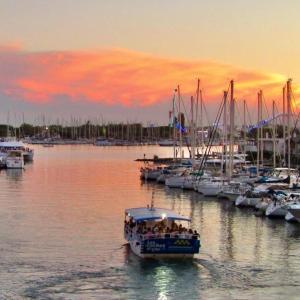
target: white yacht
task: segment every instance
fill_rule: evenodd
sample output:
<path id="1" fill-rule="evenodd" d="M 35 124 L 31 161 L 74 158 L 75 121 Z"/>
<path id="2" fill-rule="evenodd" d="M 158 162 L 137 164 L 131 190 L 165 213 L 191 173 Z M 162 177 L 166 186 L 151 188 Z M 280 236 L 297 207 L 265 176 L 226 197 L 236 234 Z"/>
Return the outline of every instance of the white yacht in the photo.
<path id="1" fill-rule="evenodd" d="M 150 207 L 144 207 L 127 209 L 125 210 L 124 233 L 124 237 L 129 243 L 132 251 L 138 256 L 142 258 L 171 258 L 175 257 L 180 258 L 193 257 L 195 253 L 199 253 L 200 241 L 198 233 L 189 228 L 191 220 L 187 217 L 181 215 L 171 210 L 162 208 L 156 208 L 152 206 Z"/>
<path id="2" fill-rule="evenodd" d="M 8 151 L 6 159 L 6 165 L 7 169 L 23 169 L 24 167 L 24 155 L 22 151 L 18 150 L 10 150 L 12 151 Z"/>

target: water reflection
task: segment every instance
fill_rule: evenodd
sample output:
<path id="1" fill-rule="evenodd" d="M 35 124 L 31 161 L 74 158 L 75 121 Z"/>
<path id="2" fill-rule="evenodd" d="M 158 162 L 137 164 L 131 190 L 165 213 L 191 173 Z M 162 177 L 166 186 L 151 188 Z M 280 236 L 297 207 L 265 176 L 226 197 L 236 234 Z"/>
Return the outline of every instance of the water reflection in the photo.
<path id="1" fill-rule="evenodd" d="M 200 268 L 198 263 L 190 259 L 186 260 L 162 259 L 164 260 L 141 259 L 133 254 L 129 249 L 128 245 L 124 251 L 124 256 L 126 263 L 127 284 L 135 287 L 135 292 L 132 296 L 139 299 L 180 299 L 183 293 L 188 299 L 199 299 L 200 297 L 199 293 L 201 284 Z"/>
<path id="2" fill-rule="evenodd" d="M 21 180 L 23 175 L 24 171 L 23 169 L 6 169 L 5 171 L 7 176 L 9 179 L 10 180 L 18 181 Z"/>

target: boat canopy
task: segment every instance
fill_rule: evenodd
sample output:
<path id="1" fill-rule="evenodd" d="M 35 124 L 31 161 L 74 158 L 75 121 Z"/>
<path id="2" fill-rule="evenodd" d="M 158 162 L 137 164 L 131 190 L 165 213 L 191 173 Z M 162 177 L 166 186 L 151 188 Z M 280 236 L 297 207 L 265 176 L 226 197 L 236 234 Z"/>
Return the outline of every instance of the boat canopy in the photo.
<path id="1" fill-rule="evenodd" d="M 0 149 L 1 147 L 6 148 L 17 148 L 24 147 L 24 146 L 23 142 L 19 141 L 7 141 L 3 142 L 0 142 Z"/>
<path id="2" fill-rule="evenodd" d="M 178 214 L 172 210 L 168 209 L 160 208 L 152 208 L 143 207 L 139 208 L 136 208 L 126 209 L 125 212 L 126 215 L 133 218 L 134 220 L 138 222 L 150 220 L 169 219 L 174 220 L 189 221 L 190 223 L 191 219 L 189 218 Z"/>

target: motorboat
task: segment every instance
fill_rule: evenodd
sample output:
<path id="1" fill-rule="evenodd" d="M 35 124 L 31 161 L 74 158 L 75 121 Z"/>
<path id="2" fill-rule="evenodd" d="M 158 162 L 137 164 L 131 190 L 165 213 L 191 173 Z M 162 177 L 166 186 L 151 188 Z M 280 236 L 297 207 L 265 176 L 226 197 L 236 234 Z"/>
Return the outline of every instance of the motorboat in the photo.
<path id="1" fill-rule="evenodd" d="M 7 169 L 23 169 L 24 167 L 24 155 L 22 151 L 18 150 L 10 150 L 12 151 L 8 151 L 6 159 L 6 165 Z"/>
<path id="2" fill-rule="evenodd" d="M 23 158 L 25 162 L 29 161 L 33 161 L 34 153 L 33 149 L 26 147 L 24 143 L 20 141 L 12 140 L 7 140 L 9 141 L 4 141 L 0 142 L 0 152 L 6 154 L 10 151 L 14 150 L 21 151 L 22 151 L 23 155 Z"/>
<path id="3" fill-rule="evenodd" d="M 176 213 L 172 210 L 163 208 L 157 208 L 152 205 L 149 207 L 144 207 L 125 209 L 124 234 L 125 239 L 129 242 L 131 250 L 138 256 L 142 258 L 190 258 L 199 253 L 200 245 L 200 238 L 198 233 L 190 228 L 191 219 Z"/>

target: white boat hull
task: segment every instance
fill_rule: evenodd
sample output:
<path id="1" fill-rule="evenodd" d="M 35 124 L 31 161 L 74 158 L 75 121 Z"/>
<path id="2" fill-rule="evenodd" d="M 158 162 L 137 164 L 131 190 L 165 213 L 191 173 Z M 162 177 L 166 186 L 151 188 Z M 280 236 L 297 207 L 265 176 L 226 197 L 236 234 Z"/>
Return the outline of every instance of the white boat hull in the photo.
<path id="1" fill-rule="evenodd" d="M 157 180 L 158 176 L 159 177 L 161 173 L 160 169 L 159 171 L 157 170 L 153 171 L 153 170 L 149 171 L 145 171 L 143 174 L 142 178 L 144 178 L 146 180 Z"/>
<path id="2" fill-rule="evenodd" d="M 267 208 L 265 214 L 269 217 L 279 217 L 284 218 L 288 212 L 286 206 L 284 205 L 279 205 L 281 204 L 274 205 L 274 203 L 271 203 Z"/>
<path id="3" fill-rule="evenodd" d="M 289 211 L 285 216 L 285 220 L 289 222 L 297 222 L 297 219 L 293 216 L 295 215 L 292 215 Z"/>
<path id="4" fill-rule="evenodd" d="M 222 185 L 206 184 L 199 184 L 198 187 L 198 192 L 203 194 L 205 196 L 217 196 L 222 190 Z"/>
<path id="5" fill-rule="evenodd" d="M 259 201 L 255 207 L 256 209 L 260 211 L 265 212 L 269 205 L 270 204 L 264 201 Z"/>
<path id="6" fill-rule="evenodd" d="M 183 184 L 182 187 L 184 189 L 193 190 L 194 188 L 194 181 L 191 179 L 186 179 Z"/>
<path id="7" fill-rule="evenodd" d="M 242 195 L 241 195 L 236 198 L 235 203 L 236 206 L 245 207 L 256 207 L 256 206 L 261 200 L 261 198 L 249 198 Z"/>
<path id="8" fill-rule="evenodd" d="M 186 179 L 182 176 L 172 176 L 174 177 L 170 177 L 165 180 L 165 185 L 171 188 L 182 188 L 183 184 L 185 180 Z"/>
<path id="9" fill-rule="evenodd" d="M 236 200 L 240 195 L 240 193 L 236 193 L 232 192 L 221 191 L 219 194 L 219 195 L 220 198 L 224 198 L 229 200 L 233 202 L 237 201 Z"/>

